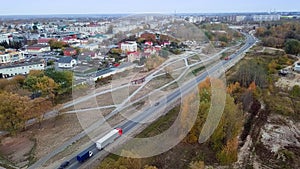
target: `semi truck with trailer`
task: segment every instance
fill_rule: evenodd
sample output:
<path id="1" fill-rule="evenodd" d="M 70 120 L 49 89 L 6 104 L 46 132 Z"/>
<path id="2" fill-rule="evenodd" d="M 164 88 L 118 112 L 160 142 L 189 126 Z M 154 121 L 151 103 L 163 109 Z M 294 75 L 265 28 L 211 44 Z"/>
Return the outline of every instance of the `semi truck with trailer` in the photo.
<path id="1" fill-rule="evenodd" d="M 77 155 L 77 161 L 81 163 L 82 163 L 88 159 L 93 155 L 93 152 L 91 151 L 85 151 L 81 152 L 81 153 Z"/>
<path id="2" fill-rule="evenodd" d="M 122 130 L 121 128 L 118 128 L 114 129 L 98 140 L 96 141 L 96 145 L 97 149 L 101 150 L 107 146 L 108 145 L 112 143 L 119 137 L 122 135 Z"/>

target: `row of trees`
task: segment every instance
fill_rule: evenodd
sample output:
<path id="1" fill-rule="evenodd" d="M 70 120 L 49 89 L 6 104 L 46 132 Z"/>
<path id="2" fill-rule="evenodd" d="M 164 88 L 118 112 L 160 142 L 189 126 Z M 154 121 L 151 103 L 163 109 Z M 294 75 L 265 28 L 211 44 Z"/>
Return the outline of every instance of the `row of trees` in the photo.
<path id="1" fill-rule="evenodd" d="M 238 138 L 239 133 L 240 134 L 243 124 L 243 114 L 235 103 L 234 98 L 227 93 L 225 108 L 220 121 L 216 129 L 212 135 L 209 140 L 209 144 L 212 150 L 216 152 L 216 157 L 221 164 L 229 164 L 237 160 Z M 200 97 L 200 104 L 198 116 L 196 122 L 194 126 L 185 139 L 185 142 L 192 144 L 198 143 L 198 138 L 205 122 L 206 122 L 211 102 L 211 84 L 210 79 L 206 79 L 204 82 L 199 85 Z M 217 84 L 222 84 L 222 82 L 217 82 Z M 197 164 L 191 164 L 193 166 Z"/>
<path id="2" fill-rule="evenodd" d="M 2 41 L 1 43 L 0 41 L 0 46 L 4 47 L 4 48 L 8 48 L 19 49 L 23 47 L 23 46 L 22 42 L 16 41 L 12 41 L 6 42 L 8 41 Z M 3 50 L 3 48 L 1 49 Z"/>
<path id="3" fill-rule="evenodd" d="M 71 90 L 73 76 L 72 72 L 66 71 L 56 71 L 53 69 L 49 69 L 45 71 L 35 70 L 30 71 L 27 77 L 19 75 L 9 80 L 7 79 L 1 79 L 0 82 L 0 130 L 8 131 L 13 134 L 25 129 L 26 123 L 29 119 L 36 118 L 40 125 L 43 119 L 43 115 L 55 106 L 55 97 Z M 36 93 L 40 93 L 40 97 L 31 99 L 30 100 L 29 96 Z"/>

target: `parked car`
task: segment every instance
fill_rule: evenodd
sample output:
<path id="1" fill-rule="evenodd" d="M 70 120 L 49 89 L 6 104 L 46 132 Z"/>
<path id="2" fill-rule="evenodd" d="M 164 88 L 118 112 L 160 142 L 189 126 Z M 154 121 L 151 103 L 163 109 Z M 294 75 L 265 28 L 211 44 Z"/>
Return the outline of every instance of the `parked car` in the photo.
<path id="1" fill-rule="evenodd" d="M 69 161 L 67 161 L 63 162 L 60 166 L 59 169 L 63 169 L 67 167 L 70 163 Z"/>

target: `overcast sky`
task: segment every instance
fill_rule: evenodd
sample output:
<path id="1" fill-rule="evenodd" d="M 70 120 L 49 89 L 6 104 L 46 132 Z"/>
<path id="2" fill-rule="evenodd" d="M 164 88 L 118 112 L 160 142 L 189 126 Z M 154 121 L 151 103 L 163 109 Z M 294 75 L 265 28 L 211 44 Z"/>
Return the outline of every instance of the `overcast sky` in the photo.
<path id="1" fill-rule="evenodd" d="M 0 11 L 0 15 L 21 15 L 44 14 L 90 14 L 135 13 L 168 13 L 170 14 L 175 12 L 180 13 L 202 13 L 235 12 L 260 12 L 281 11 L 300 11 L 300 0 L 5 0 L 1 0 Z"/>

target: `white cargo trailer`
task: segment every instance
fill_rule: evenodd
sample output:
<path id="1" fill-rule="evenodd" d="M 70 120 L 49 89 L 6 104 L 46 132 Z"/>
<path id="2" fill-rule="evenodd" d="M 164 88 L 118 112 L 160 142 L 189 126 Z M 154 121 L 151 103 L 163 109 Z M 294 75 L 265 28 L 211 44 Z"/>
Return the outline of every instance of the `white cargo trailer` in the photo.
<path id="1" fill-rule="evenodd" d="M 96 147 L 100 150 L 101 150 L 109 144 L 113 143 L 118 137 L 122 135 L 122 129 L 118 128 L 116 129 L 114 129 L 108 133 L 103 137 L 100 139 L 96 141 Z"/>

